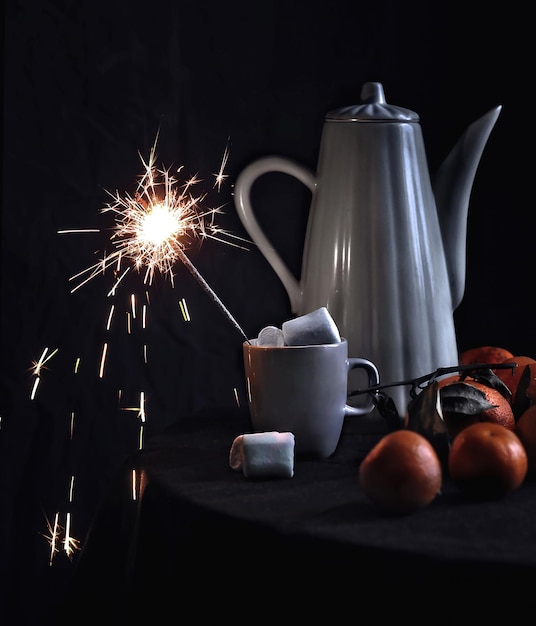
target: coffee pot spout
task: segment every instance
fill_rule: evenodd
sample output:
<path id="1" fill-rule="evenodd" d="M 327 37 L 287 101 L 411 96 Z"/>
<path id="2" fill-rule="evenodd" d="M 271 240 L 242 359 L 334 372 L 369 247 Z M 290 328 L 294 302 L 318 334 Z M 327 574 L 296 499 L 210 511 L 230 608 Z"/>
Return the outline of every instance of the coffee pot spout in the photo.
<path id="1" fill-rule="evenodd" d="M 452 149 L 434 176 L 432 183 L 444 247 L 452 301 L 453 311 L 457 308 L 461 301 L 465 290 L 467 220 L 470 197 L 476 171 L 489 136 L 503 107 L 499 105 L 471 124 L 466 130 Z"/>

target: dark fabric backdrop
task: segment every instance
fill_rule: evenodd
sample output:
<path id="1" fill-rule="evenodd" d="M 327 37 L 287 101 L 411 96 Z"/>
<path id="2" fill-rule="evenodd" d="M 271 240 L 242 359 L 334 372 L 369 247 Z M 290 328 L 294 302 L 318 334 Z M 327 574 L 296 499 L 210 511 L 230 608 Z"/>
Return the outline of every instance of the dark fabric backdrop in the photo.
<path id="1" fill-rule="evenodd" d="M 146 400 L 145 438 L 160 432 L 192 410 L 245 402 L 240 334 L 180 262 L 175 268 L 174 284 L 158 275 L 149 291 L 147 327 L 125 330 L 130 295 L 146 297 L 140 278 L 132 272 L 113 296 L 116 319 L 106 331 L 111 276 L 101 274 L 73 294 L 69 278 L 96 261 L 109 244 L 110 215 L 99 211 L 110 199 L 107 191 L 131 192 L 158 133 L 158 164 L 183 168 L 185 176 L 199 174 L 210 205 L 225 205 L 218 225 L 238 236 L 247 237 L 233 206 L 233 183 L 243 167 L 261 155 L 278 154 L 293 158 L 315 170 L 324 115 L 333 108 L 357 103 L 363 82 L 382 81 L 388 102 L 419 112 L 431 170 L 436 169 L 467 125 L 500 103 L 504 106 L 480 162 L 469 206 L 466 296 L 455 314 L 460 350 L 484 344 L 504 346 L 517 355 L 536 356 L 534 321 L 534 229 L 531 85 L 532 71 L 528 16 L 511 2 L 493 11 L 488 3 L 467 10 L 468 3 L 381 0 L 326 3 L 275 1 L 154 0 L 149 3 L 114 1 L 6 0 L 5 15 L 1 317 L 0 441 L 3 601 L 14 617 L 3 624 L 40 624 L 59 601 L 76 561 L 77 549 L 69 559 L 61 549 L 50 564 L 47 523 L 59 512 L 62 526 L 71 512 L 71 533 L 81 544 L 101 497 L 126 456 L 138 449 L 141 420 L 136 410 L 143 390 Z M 246 250 L 211 240 L 191 246 L 187 255 L 249 336 L 268 324 L 279 325 L 291 316 L 287 295 L 274 272 L 253 244 Z M 291 269 L 299 275 L 309 199 L 302 187 L 282 177 L 271 179 L 255 197 L 257 215 Z M 59 351 L 46 363 L 34 400 L 32 364 L 46 348 Z M 224 184 L 216 195 L 212 183 L 227 145 L 230 149 Z M 105 377 L 97 376 L 103 342 L 110 346 Z M 100 228 L 101 233 L 58 235 L 59 229 Z M 183 320 L 178 302 L 185 298 L 192 321 Z M 140 356 L 147 345 L 147 363 Z"/>

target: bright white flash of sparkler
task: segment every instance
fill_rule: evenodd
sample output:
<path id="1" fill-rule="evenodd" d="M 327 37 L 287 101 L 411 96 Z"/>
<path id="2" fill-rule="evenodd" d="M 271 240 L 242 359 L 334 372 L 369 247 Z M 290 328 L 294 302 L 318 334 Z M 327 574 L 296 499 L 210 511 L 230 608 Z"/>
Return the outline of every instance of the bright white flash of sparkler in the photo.
<path id="1" fill-rule="evenodd" d="M 177 260 L 183 260 L 184 249 L 195 239 L 213 238 L 231 245 L 242 247 L 239 242 L 243 240 L 218 227 L 214 217 L 222 211 L 222 207 L 206 208 L 203 204 L 207 193 L 193 193 L 201 180 L 195 176 L 182 183 L 166 169 L 156 167 L 156 141 L 147 162 L 140 156 L 144 169 L 134 194 L 109 193 L 113 200 L 102 209 L 102 213 L 109 212 L 115 213 L 115 226 L 110 240 L 113 245 L 113 250 L 96 263 L 70 278 L 79 281 L 71 293 L 115 263 L 119 267 L 123 259 L 128 259 L 136 269 L 144 274 L 144 283 L 151 284 L 156 272 L 167 275 L 173 284 L 173 268 Z M 219 173 L 215 174 L 215 186 L 219 188 L 226 177 L 223 172 L 229 153 L 226 147 Z M 94 228 L 76 231 L 67 229 L 58 232 L 62 234 L 77 232 L 94 232 Z M 118 272 L 120 281 L 129 268 L 122 273 Z M 182 166 L 176 172 L 181 172 Z"/>
<path id="2" fill-rule="evenodd" d="M 194 194 L 195 185 L 202 181 L 195 176 L 182 183 L 166 169 L 156 168 L 156 141 L 147 162 L 140 156 L 144 169 L 134 194 L 110 193 L 114 201 L 103 207 L 102 211 L 115 213 L 115 227 L 110 240 L 114 249 L 98 262 L 72 277 L 70 281 L 79 280 L 78 284 L 72 289 L 71 293 L 111 266 L 116 265 L 116 281 L 108 295 L 112 294 L 131 267 L 144 274 L 144 284 L 151 284 L 156 272 L 168 276 L 173 285 L 173 266 L 180 260 L 247 341 L 247 336 L 233 317 L 185 254 L 185 248 L 195 239 L 213 238 L 230 245 L 242 247 L 239 242 L 243 240 L 219 228 L 215 222 L 215 217 L 223 207 L 207 208 L 203 204 L 207 193 Z M 219 188 L 226 177 L 223 172 L 230 152 L 226 148 L 219 172 L 215 176 L 215 187 Z M 120 272 L 121 261 L 126 258 L 133 264 Z M 59 233 L 73 233 L 71 229 Z"/>

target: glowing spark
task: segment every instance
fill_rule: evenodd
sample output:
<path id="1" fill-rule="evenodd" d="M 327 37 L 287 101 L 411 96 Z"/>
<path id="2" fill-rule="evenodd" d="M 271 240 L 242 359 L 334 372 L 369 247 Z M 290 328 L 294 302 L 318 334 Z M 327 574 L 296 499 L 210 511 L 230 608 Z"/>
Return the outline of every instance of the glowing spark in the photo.
<path id="1" fill-rule="evenodd" d="M 140 412 L 139 416 L 142 422 L 146 422 L 145 409 L 145 395 L 143 391 L 141 391 L 140 394 Z"/>
<path id="2" fill-rule="evenodd" d="M 100 232 L 100 229 L 63 229 L 65 230 L 60 230 L 59 229 L 58 234 L 64 234 L 83 233 L 96 233 Z"/>
<path id="3" fill-rule="evenodd" d="M 136 489 L 137 479 L 136 471 L 134 468 L 132 471 L 132 500 L 135 501 L 137 500 L 137 493 Z"/>
<path id="4" fill-rule="evenodd" d="M 53 527 L 47 519 L 46 521 L 47 525 L 50 535 L 47 537 L 49 541 L 50 545 L 50 552 L 49 565 L 51 566 L 55 555 L 58 551 L 56 544 L 58 539 L 59 533 L 59 513 L 56 513 Z"/>
<path id="5" fill-rule="evenodd" d="M 131 294 L 131 302 L 132 318 L 135 319 L 136 317 L 136 302 L 135 295 L 133 294 Z"/>
<path id="6" fill-rule="evenodd" d="M 106 357 L 107 353 L 108 345 L 107 343 L 104 343 L 103 348 L 101 359 L 101 361 L 99 371 L 99 378 L 103 378 L 104 374 L 104 369 Z"/>
<path id="7" fill-rule="evenodd" d="M 72 441 L 74 433 L 74 429 L 75 411 L 71 412 L 70 427 L 70 438 Z"/>
<path id="8" fill-rule="evenodd" d="M 81 361 L 80 357 L 78 357 L 75 362 L 74 371 L 75 374 L 77 374 L 79 370 L 79 368 Z"/>
<path id="9" fill-rule="evenodd" d="M 106 330 L 110 330 L 111 326 L 112 319 L 114 311 L 114 306 L 113 304 L 110 308 L 110 309 L 106 326 Z"/>
<path id="10" fill-rule="evenodd" d="M 48 347 L 45 347 L 41 355 L 41 356 L 37 362 L 34 361 L 32 364 L 33 375 L 38 376 L 41 374 L 41 370 L 44 369 L 45 364 L 52 358 L 53 358 L 58 351 L 58 349 L 56 349 L 51 353 L 47 356 L 48 351 Z"/>
<path id="11" fill-rule="evenodd" d="M 69 538 L 70 530 L 70 513 L 67 513 L 66 522 L 65 534 L 64 541 L 64 548 L 65 552 L 69 553 L 70 542 Z"/>
<path id="12" fill-rule="evenodd" d="M 68 536 L 68 541 L 65 546 L 65 551 L 70 558 L 74 552 L 74 550 L 76 550 L 80 549 L 80 541 L 72 536 Z"/>
<path id="13" fill-rule="evenodd" d="M 246 380 L 247 388 L 248 403 L 252 401 L 251 390 L 250 381 L 248 377 Z"/>
<path id="14" fill-rule="evenodd" d="M 215 182 L 214 187 L 217 187 L 219 192 L 223 182 L 228 176 L 223 174 L 229 157 L 229 146 L 227 143 L 223 156 L 220 168 L 217 174 L 214 174 L 215 178 Z M 229 143 L 229 138 L 228 141 Z"/>
<path id="15" fill-rule="evenodd" d="M 116 289 L 119 284 L 131 268 L 126 268 L 119 278 L 117 280 L 107 295 L 109 296 L 114 295 Z M 71 293 L 75 291 L 73 289 L 73 291 Z"/>
<path id="16" fill-rule="evenodd" d="M 40 382 L 40 378 L 38 377 L 35 378 L 30 395 L 30 399 L 33 400 L 35 399 L 38 387 Z"/>
<path id="17" fill-rule="evenodd" d="M 189 322 L 190 320 L 190 316 L 186 302 L 184 298 L 182 298 L 179 302 L 179 306 L 181 310 L 181 312 L 185 321 Z"/>
<path id="18" fill-rule="evenodd" d="M 64 539 L 63 544 L 65 553 L 70 557 L 73 553 L 75 549 L 78 549 L 79 545 L 79 541 L 70 535 L 71 515 L 69 512 L 66 515 L 66 523 Z"/>
<path id="19" fill-rule="evenodd" d="M 140 409 L 140 407 L 124 407 L 120 410 L 135 412 L 139 415 Z"/>
<path id="20" fill-rule="evenodd" d="M 142 308 L 142 328 L 144 329 L 146 328 L 147 310 L 147 306 L 145 303 Z"/>
<path id="21" fill-rule="evenodd" d="M 143 447 L 143 441 L 144 429 L 143 425 L 140 425 L 139 434 L 139 449 L 140 451 Z"/>
<path id="22" fill-rule="evenodd" d="M 235 400 L 238 407 L 240 407 L 240 402 L 238 392 L 236 387 L 232 389 L 234 390 L 234 392 Z"/>

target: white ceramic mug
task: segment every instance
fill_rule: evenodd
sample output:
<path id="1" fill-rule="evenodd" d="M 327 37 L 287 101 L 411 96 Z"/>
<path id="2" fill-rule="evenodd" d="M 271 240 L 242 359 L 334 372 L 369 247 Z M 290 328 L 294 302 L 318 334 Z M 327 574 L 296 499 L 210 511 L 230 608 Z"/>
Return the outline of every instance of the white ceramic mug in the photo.
<path id="1" fill-rule="evenodd" d="M 345 416 L 364 416 L 374 409 L 372 398 L 363 406 L 355 407 L 347 404 L 348 390 L 348 375 L 351 369 L 362 368 L 368 374 L 369 388 L 379 384 L 379 372 L 371 361 L 361 358 L 348 358 L 348 344 L 345 338 L 336 343 L 296 346 L 261 346 L 256 339 L 243 343 L 243 354 L 250 415 L 255 432 L 277 431 L 294 433 L 296 455 L 325 458 L 334 453 L 339 441 Z"/>

